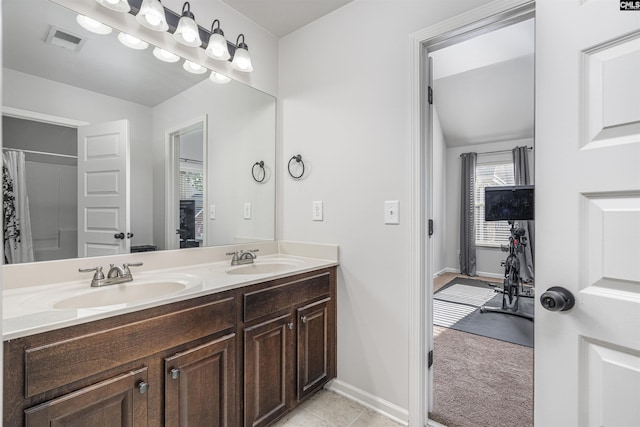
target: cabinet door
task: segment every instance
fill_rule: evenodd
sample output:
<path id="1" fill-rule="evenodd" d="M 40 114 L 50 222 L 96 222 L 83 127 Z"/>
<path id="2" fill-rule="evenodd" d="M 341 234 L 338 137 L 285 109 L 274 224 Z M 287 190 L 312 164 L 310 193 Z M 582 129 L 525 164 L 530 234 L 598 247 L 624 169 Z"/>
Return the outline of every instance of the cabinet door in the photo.
<path id="1" fill-rule="evenodd" d="M 328 339 L 329 335 L 328 326 L 328 308 L 329 298 L 298 309 L 297 314 L 298 325 L 297 334 L 297 397 L 299 401 L 321 386 L 328 376 Z"/>
<path id="2" fill-rule="evenodd" d="M 189 426 L 196 427 L 201 426 L 216 427 L 235 426 L 235 334 L 231 334 L 216 340 L 165 359 L 165 423 L 166 427 Z"/>
<path id="3" fill-rule="evenodd" d="M 93 385 L 29 409 L 25 411 L 26 420 L 25 425 L 29 427 L 51 426 L 140 427 L 147 426 L 147 391 L 148 387 L 147 378 L 147 368 L 145 367 Z"/>
<path id="4" fill-rule="evenodd" d="M 256 427 L 265 426 L 288 410 L 287 403 L 291 401 L 293 396 L 294 378 L 293 362 L 295 338 L 293 328 L 292 315 L 288 314 L 257 325 L 244 329 L 244 362 L 245 366 L 244 389 L 244 401 L 245 427 Z"/>

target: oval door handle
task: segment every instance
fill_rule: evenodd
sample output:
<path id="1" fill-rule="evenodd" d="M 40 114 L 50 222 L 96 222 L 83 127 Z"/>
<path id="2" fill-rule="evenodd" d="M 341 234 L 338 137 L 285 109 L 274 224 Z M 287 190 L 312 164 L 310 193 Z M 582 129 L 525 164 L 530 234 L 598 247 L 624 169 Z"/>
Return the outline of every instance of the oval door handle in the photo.
<path id="1" fill-rule="evenodd" d="M 559 311 L 569 311 L 575 304 L 575 299 L 572 293 L 565 288 L 558 286 L 550 287 L 550 288 L 540 296 L 540 300 L 543 307 L 548 310 L 556 312 Z"/>
<path id="2" fill-rule="evenodd" d="M 178 379 L 180 375 L 180 370 L 176 368 L 172 368 L 174 369 L 171 369 L 170 374 L 172 379 Z"/>
<path id="3" fill-rule="evenodd" d="M 125 234 L 121 232 L 122 233 L 118 233 L 114 234 L 114 238 L 117 239 L 123 239 L 125 238 Z"/>
<path id="4" fill-rule="evenodd" d="M 141 381 L 138 385 L 137 387 L 139 391 L 140 394 L 145 394 L 148 390 L 149 386 L 147 382 Z"/>

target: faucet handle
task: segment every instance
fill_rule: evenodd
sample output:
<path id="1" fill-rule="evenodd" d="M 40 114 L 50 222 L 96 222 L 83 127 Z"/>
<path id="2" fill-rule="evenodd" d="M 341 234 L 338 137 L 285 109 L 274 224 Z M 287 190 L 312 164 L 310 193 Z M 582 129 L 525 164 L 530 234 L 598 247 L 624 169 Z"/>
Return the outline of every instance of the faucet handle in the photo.
<path id="1" fill-rule="evenodd" d="M 100 280 L 104 279 L 103 267 L 101 266 L 97 266 L 99 267 L 87 268 L 79 268 L 78 271 L 81 272 L 91 272 L 95 271 L 93 278 L 95 280 Z"/>
<path id="2" fill-rule="evenodd" d="M 238 253 L 237 251 L 233 251 L 231 252 L 227 252 L 226 255 L 228 256 L 233 255 L 237 255 Z"/>
<path id="3" fill-rule="evenodd" d="M 143 262 L 139 262 L 135 263 L 124 263 L 123 266 L 124 274 L 130 276 L 131 274 L 129 267 L 138 267 L 143 265 Z"/>

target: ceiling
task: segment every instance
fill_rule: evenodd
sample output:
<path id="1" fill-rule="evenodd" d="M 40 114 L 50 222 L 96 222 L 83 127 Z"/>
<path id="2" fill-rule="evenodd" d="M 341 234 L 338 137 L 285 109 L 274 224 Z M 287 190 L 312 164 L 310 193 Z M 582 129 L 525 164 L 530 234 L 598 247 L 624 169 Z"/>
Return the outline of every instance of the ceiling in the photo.
<path id="1" fill-rule="evenodd" d="M 352 1 L 353 0 L 222 0 L 227 4 L 265 29 L 275 36 L 280 38 L 337 9 Z"/>
<path id="2" fill-rule="evenodd" d="M 447 146 L 456 146 L 532 138 L 534 134 L 534 20 L 530 19 L 465 41 L 431 53 L 434 78 L 433 84 L 434 102 Z"/>

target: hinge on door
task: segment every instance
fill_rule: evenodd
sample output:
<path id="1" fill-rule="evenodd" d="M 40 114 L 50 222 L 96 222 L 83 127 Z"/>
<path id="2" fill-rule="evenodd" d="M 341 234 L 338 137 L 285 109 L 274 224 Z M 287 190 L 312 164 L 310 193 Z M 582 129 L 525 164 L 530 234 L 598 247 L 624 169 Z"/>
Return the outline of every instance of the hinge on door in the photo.
<path id="1" fill-rule="evenodd" d="M 429 86 L 428 89 L 428 102 L 429 104 L 433 104 L 433 90 L 431 86 Z"/>
<path id="2" fill-rule="evenodd" d="M 430 369 L 433 364 L 434 353 L 432 349 L 428 354 L 428 369 L 429 367 Z"/>
<path id="3" fill-rule="evenodd" d="M 429 219 L 428 222 L 428 236 L 431 237 L 434 233 L 434 223 L 432 219 Z"/>

